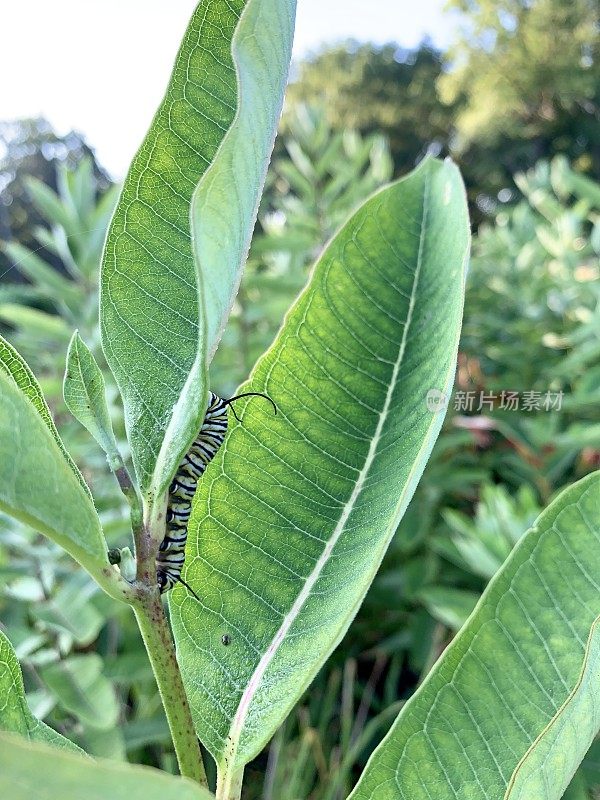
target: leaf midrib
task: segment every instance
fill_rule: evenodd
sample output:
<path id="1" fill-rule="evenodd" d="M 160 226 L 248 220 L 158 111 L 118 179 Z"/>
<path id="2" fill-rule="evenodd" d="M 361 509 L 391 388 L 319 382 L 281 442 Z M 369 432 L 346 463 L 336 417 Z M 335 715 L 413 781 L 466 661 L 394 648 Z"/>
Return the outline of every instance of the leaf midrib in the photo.
<path id="1" fill-rule="evenodd" d="M 242 695 L 227 738 L 228 746 L 229 764 L 233 767 L 238 746 L 251 703 L 267 670 L 289 630 L 312 592 L 345 528 L 346 523 L 361 493 L 375 458 L 396 385 L 398 375 L 402 366 L 413 315 L 422 263 L 423 248 L 427 223 L 428 199 L 430 176 L 426 173 L 424 181 L 423 202 L 417 259 L 412 288 L 410 293 L 408 309 L 398 356 L 394 364 L 385 400 L 363 467 L 358 476 L 350 497 L 344 506 L 338 522 L 332 535 L 303 586 L 290 610 L 286 615 L 251 677 Z"/>

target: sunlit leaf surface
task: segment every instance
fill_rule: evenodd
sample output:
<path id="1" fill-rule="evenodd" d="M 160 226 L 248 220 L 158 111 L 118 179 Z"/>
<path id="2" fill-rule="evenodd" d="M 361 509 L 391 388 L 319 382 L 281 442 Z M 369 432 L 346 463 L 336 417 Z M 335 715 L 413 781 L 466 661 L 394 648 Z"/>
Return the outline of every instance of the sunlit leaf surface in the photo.
<path id="1" fill-rule="evenodd" d="M 472 616 L 420 688 L 403 709 L 390 733 L 373 755 L 351 800 L 430 800 L 486 800 L 504 797 L 508 800 L 559 800 L 600 727 L 600 640 L 598 634 L 600 607 L 600 473 L 594 473 L 561 493 L 522 540 L 485 593 Z"/>
<path id="2" fill-rule="evenodd" d="M 200 603 L 179 586 L 174 590 L 172 607 L 179 657 L 199 733 L 222 767 L 234 770 L 254 756 L 271 736 L 348 627 L 374 575 L 424 467 L 442 422 L 443 410 L 429 410 L 426 400 L 429 391 L 448 392 L 453 382 L 460 324 L 469 233 L 464 191 L 458 171 L 453 164 L 429 160 L 410 176 L 375 195 L 350 219 L 322 256 L 307 288 L 287 318 L 274 345 L 259 362 L 245 390 L 265 391 L 279 405 L 276 417 L 268 404 L 253 397 L 235 407 L 241 419 L 201 481 L 190 527 L 185 576 L 201 597 Z"/>

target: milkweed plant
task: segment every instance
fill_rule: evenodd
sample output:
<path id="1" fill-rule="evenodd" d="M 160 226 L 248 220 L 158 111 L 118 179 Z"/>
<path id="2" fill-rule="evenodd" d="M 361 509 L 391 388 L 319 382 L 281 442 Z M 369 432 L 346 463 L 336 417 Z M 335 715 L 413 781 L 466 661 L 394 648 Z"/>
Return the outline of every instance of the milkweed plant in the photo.
<path id="1" fill-rule="evenodd" d="M 325 248 L 272 344 L 232 399 L 210 393 L 209 368 L 236 297 L 280 114 L 291 54 L 296 0 L 201 0 L 186 31 L 164 99 L 128 172 L 105 242 L 100 281 L 100 321 L 103 350 L 122 397 L 128 442 L 125 459 L 112 430 L 101 369 L 76 331 L 67 354 L 63 394 L 68 408 L 104 452 L 130 508 L 131 546 L 109 552 L 90 491 L 60 438 L 35 376 L 9 343 L 0 342 L 0 508 L 60 544 L 114 600 L 132 606 L 163 701 L 181 777 L 153 769 L 93 759 L 35 717 L 27 708 L 19 665 L 10 642 L 0 633 L 0 787 L 13 798 L 213 798 L 208 788 L 199 741 L 216 762 L 218 800 L 240 799 L 245 765 L 261 751 L 304 692 L 352 622 L 418 482 L 440 429 L 455 373 L 470 236 L 464 188 L 456 165 L 427 157 L 412 173 L 380 190 L 355 211 Z M 561 797 L 600 726 L 600 585 L 600 476 L 596 472 L 561 493 L 520 541 L 464 626 L 397 718 L 350 795 L 352 800 L 517 798 L 535 800 Z"/>

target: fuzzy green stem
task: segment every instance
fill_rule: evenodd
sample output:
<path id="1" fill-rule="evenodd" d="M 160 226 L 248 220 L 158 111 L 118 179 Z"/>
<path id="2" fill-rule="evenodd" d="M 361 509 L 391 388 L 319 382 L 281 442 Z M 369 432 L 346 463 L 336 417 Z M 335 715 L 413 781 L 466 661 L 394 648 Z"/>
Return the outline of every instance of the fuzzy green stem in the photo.
<path id="1" fill-rule="evenodd" d="M 156 679 L 170 729 L 181 775 L 192 779 L 204 786 L 208 786 L 200 749 L 193 723 L 190 709 L 177 662 L 172 637 L 164 612 L 160 596 L 157 589 L 141 591 L 133 607 L 142 636 Z"/>
<path id="2" fill-rule="evenodd" d="M 217 780 L 216 800 L 240 800 L 243 780 L 244 769 L 243 767 L 234 772 L 228 769 L 222 772 L 219 768 Z"/>
<path id="3" fill-rule="evenodd" d="M 109 464 L 118 482 L 119 486 L 129 505 L 130 509 L 130 517 L 133 534 L 135 539 L 142 527 L 143 521 L 142 504 L 136 487 L 125 465 L 119 452 L 115 451 L 108 456 Z"/>

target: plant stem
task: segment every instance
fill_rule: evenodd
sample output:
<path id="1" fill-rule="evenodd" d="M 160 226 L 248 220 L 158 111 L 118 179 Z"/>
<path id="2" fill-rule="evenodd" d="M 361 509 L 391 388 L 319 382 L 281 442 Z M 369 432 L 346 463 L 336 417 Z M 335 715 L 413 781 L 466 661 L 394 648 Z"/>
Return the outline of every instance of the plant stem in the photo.
<path id="1" fill-rule="evenodd" d="M 240 800 L 241 795 L 244 769 L 243 767 L 235 772 L 230 771 L 229 769 L 225 772 L 218 771 L 216 796 L 216 800 Z"/>
<path id="2" fill-rule="evenodd" d="M 176 658 L 175 649 L 171 631 L 165 615 L 156 579 L 156 557 L 159 545 L 165 534 L 166 493 L 149 504 L 142 524 L 134 527 L 134 537 L 136 552 L 136 579 L 132 584 L 134 598 L 131 602 L 156 680 L 168 722 L 181 776 L 195 780 L 208 789 L 208 783 L 187 697 Z"/>
<path id="3" fill-rule="evenodd" d="M 169 725 L 181 775 L 192 779 L 204 786 L 208 787 L 199 745 L 192 719 L 191 712 L 176 659 L 174 646 L 170 630 L 164 612 L 158 589 L 146 590 L 138 594 L 138 598 L 133 607 L 142 636 L 155 676 Z"/>
<path id="4" fill-rule="evenodd" d="M 119 452 L 116 451 L 108 455 L 109 464 L 118 482 L 119 486 L 129 505 L 130 509 L 130 517 L 133 534 L 135 540 L 143 525 L 143 516 L 141 500 L 136 487 L 125 465 Z"/>

